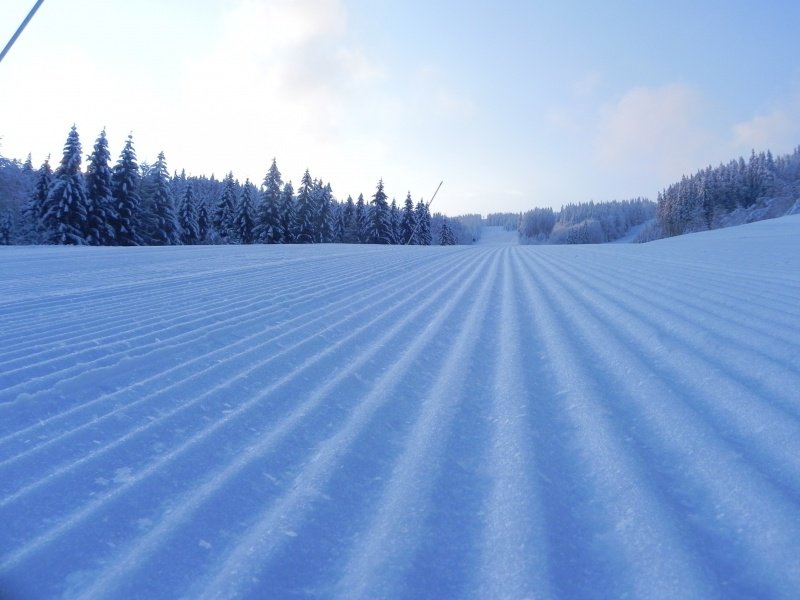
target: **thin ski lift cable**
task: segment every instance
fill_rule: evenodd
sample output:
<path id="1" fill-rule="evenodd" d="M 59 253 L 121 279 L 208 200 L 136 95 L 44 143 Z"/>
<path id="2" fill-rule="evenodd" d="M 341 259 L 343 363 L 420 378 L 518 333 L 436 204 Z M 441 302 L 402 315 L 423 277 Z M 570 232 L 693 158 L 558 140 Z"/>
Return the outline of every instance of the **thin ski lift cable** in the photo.
<path id="1" fill-rule="evenodd" d="M 16 31 L 9 41 L 0 53 L 0 63 L 3 59 L 34 15 L 41 5 L 44 0 L 37 0 L 37 1 L 26 17 Z"/>
<path id="2" fill-rule="evenodd" d="M 426 208 L 429 208 L 436 196 L 443 183 L 443 180 L 440 182 L 431 198 L 426 204 Z M 409 239 L 404 245 L 410 245 L 415 236 L 417 232 L 417 228 L 420 222 L 416 221 L 414 227 L 413 231 L 412 229 L 412 234 Z"/>

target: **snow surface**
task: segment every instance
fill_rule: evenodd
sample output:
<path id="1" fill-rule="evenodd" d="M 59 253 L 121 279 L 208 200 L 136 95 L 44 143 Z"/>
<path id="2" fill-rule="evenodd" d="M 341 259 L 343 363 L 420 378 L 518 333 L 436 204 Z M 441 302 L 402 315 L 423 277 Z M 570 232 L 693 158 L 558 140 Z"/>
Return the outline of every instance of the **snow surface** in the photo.
<path id="1" fill-rule="evenodd" d="M 641 245 L 569 246 L 509 246 L 489 235 L 476 247 L 293 246 L 124 248 L 0 247 L 0 598 L 23 598 L 797 598 L 800 579 L 800 215 Z"/>

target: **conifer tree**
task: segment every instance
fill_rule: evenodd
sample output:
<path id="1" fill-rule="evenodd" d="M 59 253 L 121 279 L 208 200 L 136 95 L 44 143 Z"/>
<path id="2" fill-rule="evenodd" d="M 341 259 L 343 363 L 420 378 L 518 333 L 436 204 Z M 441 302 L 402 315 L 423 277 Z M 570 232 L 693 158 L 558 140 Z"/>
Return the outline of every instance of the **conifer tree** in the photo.
<path id="1" fill-rule="evenodd" d="M 234 229 L 235 210 L 236 202 L 236 183 L 231 171 L 226 176 L 223 182 L 223 189 L 214 215 L 213 224 L 222 241 L 226 243 L 230 240 Z"/>
<path id="2" fill-rule="evenodd" d="M 164 153 L 160 152 L 151 171 L 151 180 L 154 191 L 152 201 L 152 212 L 153 222 L 152 243 L 158 245 L 172 245 L 180 243 L 180 231 L 170 187 L 169 176 L 166 164 Z"/>
<path id="3" fill-rule="evenodd" d="M 405 244 L 416 244 L 416 215 L 414 209 L 414 204 L 409 191 L 405 200 L 401 221 L 400 230 L 400 243 Z"/>
<path id="4" fill-rule="evenodd" d="M 294 190 L 291 180 L 284 185 L 281 197 L 281 212 L 282 243 L 295 243 L 295 238 L 294 225 L 296 209 L 296 204 L 294 194 Z"/>
<path id="5" fill-rule="evenodd" d="M 323 243 L 330 243 L 333 238 L 332 192 L 330 184 L 324 185 L 322 181 L 318 181 L 314 194 L 316 213 L 316 241 Z"/>
<path id="6" fill-rule="evenodd" d="M 173 175 L 170 179 L 170 191 L 178 209 L 184 196 L 186 187 L 189 183 L 184 169 L 183 168 L 180 174 L 173 170 Z"/>
<path id="7" fill-rule="evenodd" d="M 370 238 L 370 227 L 369 216 L 363 195 L 360 193 L 355 207 L 356 237 L 357 243 L 368 243 Z"/>
<path id="8" fill-rule="evenodd" d="M 312 197 L 312 192 L 314 185 L 309 172 L 307 168 L 304 174 L 297 195 L 297 206 L 295 218 L 295 243 L 313 243 L 315 240 L 315 210 L 314 201 Z"/>
<path id="9" fill-rule="evenodd" d="M 54 175 L 53 182 L 48 195 L 43 219 L 47 242 L 58 244 L 81 245 L 86 244 L 87 212 L 87 202 L 84 178 L 80 170 L 81 160 L 81 146 L 76 128 L 74 124 L 66 141 L 61 163 Z"/>
<path id="10" fill-rule="evenodd" d="M 343 243 L 345 238 L 345 231 L 346 225 L 344 211 L 344 205 L 335 201 L 332 205 L 332 221 L 333 225 L 332 238 L 332 243 Z"/>
<path id="11" fill-rule="evenodd" d="M 123 246 L 137 245 L 141 243 L 139 228 L 140 197 L 139 192 L 140 176 L 131 134 L 129 135 L 117 163 L 113 169 L 111 178 L 112 186 L 113 210 L 111 214 L 112 220 L 110 224 L 113 230 L 114 243 Z"/>
<path id="12" fill-rule="evenodd" d="M 46 203 L 52 181 L 53 173 L 49 163 L 49 156 L 38 170 L 36 174 L 36 179 L 33 192 L 24 210 L 25 217 L 32 227 L 34 238 L 39 242 L 43 232 L 43 219 L 46 209 Z"/>
<path id="13" fill-rule="evenodd" d="M 389 209 L 382 179 L 378 183 L 376 191 L 371 202 L 370 227 L 370 243 L 377 244 L 387 244 L 391 243 L 391 227 Z"/>
<path id="14" fill-rule="evenodd" d="M 181 232 L 181 242 L 186 245 L 190 245 L 197 244 L 201 237 L 199 233 L 198 218 L 197 209 L 194 201 L 192 183 L 188 181 L 185 186 L 183 195 L 179 206 L 178 215 L 178 220 Z"/>
<path id="15" fill-rule="evenodd" d="M 447 218 L 444 218 L 441 225 L 440 234 L 440 245 L 444 246 L 449 245 L 455 245 L 456 243 L 454 235 L 449 225 Z"/>
<path id="16" fill-rule="evenodd" d="M 97 138 L 87 168 L 86 179 L 86 188 L 88 205 L 87 226 L 87 242 L 92 245 L 113 245 L 115 232 L 112 225 L 116 219 L 114 213 L 114 202 L 112 196 L 111 170 L 109 165 L 110 157 L 106 135 L 104 128 Z"/>
<path id="17" fill-rule="evenodd" d="M 417 227 L 416 232 L 416 243 L 420 245 L 430 245 L 432 241 L 431 231 L 430 226 L 431 216 L 426 204 L 422 199 L 417 203 L 415 211 Z"/>
<path id="18" fill-rule="evenodd" d="M 281 221 L 281 188 L 283 183 L 274 157 L 272 163 L 266 175 L 263 183 L 264 187 L 261 203 L 257 212 L 257 218 L 256 233 L 258 241 L 269 244 L 280 243 L 284 236 L 283 225 Z"/>
<path id="19" fill-rule="evenodd" d="M 248 178 L 244 185 L 241 197 L 237 205 L 234 223 L 235 236 L 240 244 L 252 244 L 254 240 L 254 230 L 255 224 L 253 214 L 253 204 L 252 200 L 253 196 L 252 185 Z"/>
<path id="20" fill-rule="evenodd" d="M 389 211 L 390 219 L 391 243 L 396 244 L 400 243 L 401 234 L 400 227 L 400 213 L 397 206 L 396 200 L 393 198 Z"/>
<path id="21" fill-rule="evenodd" d="M 341 211 L 342 222 L 343 226 L 342 241 L 345 243 L 354 243 L 358 242 L 356 216 L 356 209 L 355 204 L 351 196 L 349 195 Z"/>
<path id="22" fill-rule="evenodd" d="M 197 225 L 198 243 L 205 243 L 207 240 L 210 222 L 205 202 L 200 198 L 197 210 Z"/>
<path id="23" fill-rule="evenodd" d="M 13 229 L 13 220 L 10 211 L 6 211 L 0 214 L 0 245 L 10 245 L 12 240 Z"/>

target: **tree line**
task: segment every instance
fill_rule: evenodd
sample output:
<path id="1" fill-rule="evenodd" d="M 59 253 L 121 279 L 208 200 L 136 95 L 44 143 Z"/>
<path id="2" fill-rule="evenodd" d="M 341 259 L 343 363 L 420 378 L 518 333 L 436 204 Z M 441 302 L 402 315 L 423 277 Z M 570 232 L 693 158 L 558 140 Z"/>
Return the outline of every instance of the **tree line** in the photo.
<path id="1" fill-rule="evenodd" d="M 566 244 L 593 244 L 613 241 L 623 236 L 632 228 L 654 218 L 656 211 L 656 204 L 644 198 L 636 198 L 631 200 L 600 202 L 571 203 L 565 205 L 557 212 L 550 208 L 537 208 L 521 213 L 494 213 L 487 215 L 486 221 L 488 225 L 501 226 L 510 231 L 517 231 L 521 243 Z"/>
<path id="2" fill-rule="evenodd" d="M 800 146 L 793 153 L 775 158 L 770 151 L 757 153 L 752 151 L 748 161 L 741 157 L 714 168 L 709 166 L 690 176 L 683 176 L 680 182 L 674 183 L 659 193 L 657 215 L 661 236 L 671 236 L 726 226 L 729 215 L 740 210 L 749 214 L 747 220 L 756 220 L 785 213 L 800 195 Z M 769 205 L 776 205 L 770 215 Z"/>
<path id="3" fill-rule="evenodd" d="M 170 176 L 163 151 L 154 164 L 138 163 L 132 136 L 128 136 L 118 160 L 112 167 L 105 130 L 100 133 L 82 171 L 82 147 L 75 125 L 67 137 L 60 163 L 54 171 L 47 160 L 35 171 L 30 158 L 22 164 L 0 158 L 0 190 L 5 198 L 0 199 L 0 243 L 35 243 L 108 246 L 220 244 L 337 243 L 404 244 L 419 245 L 468 243 L 480 234 L 470 229 L 469 222 L 432 214 L 422 198 L 415 203 L 409 191 L 402 206 L 388 199 L 381 179 L 368 202 L 361 193 L 357 199 L 336 200 L 329 184 L 312 177 L 307 169 L 296 191 L 291 181 L 285 182 L 274 158 L 260 187 L 247 180 L 242 184 L 229 172 L 221 181 L 203 176 L 187 176 L 184 172 Z M 18 207 L 8 198 L 25 198 Z"/>
<path id="4" fill-rule="evenodd" d="M 558 211 L 548 208 L 537 208 L 521 213 L 490 213 L 485 220 L 487 225 L 501 226 L 510 231 L 517 230 L 521 243 L 540 243 L 567 244 L 602 243 L 619 239 L 634 227 L 642 225 L 634 241 L 642 242 L 780 216 L 792 212 L 800 212 L 800 146 L 790 154 L 774 157 L 770 151 L 756 153 L 752 151 L 748 161 L 741 157 L 715 167 L 709 166 L 659 191 L 656 203 L 643 198 L 620 201 L 567 204 Z"/>

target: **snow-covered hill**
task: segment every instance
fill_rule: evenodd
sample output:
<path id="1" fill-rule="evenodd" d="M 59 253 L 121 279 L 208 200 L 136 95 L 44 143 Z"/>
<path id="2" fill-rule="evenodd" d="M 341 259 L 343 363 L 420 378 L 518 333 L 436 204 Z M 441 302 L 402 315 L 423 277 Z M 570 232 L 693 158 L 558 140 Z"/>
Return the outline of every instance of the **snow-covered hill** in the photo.
<path id="1" fill-rule="evenodd" d="M 796 598 L 800 580 L 800 215 L 642 245 L 421 247 L 324 246 L 116 248 L 0 247 L 0 598 L 35 598 Z"/>

